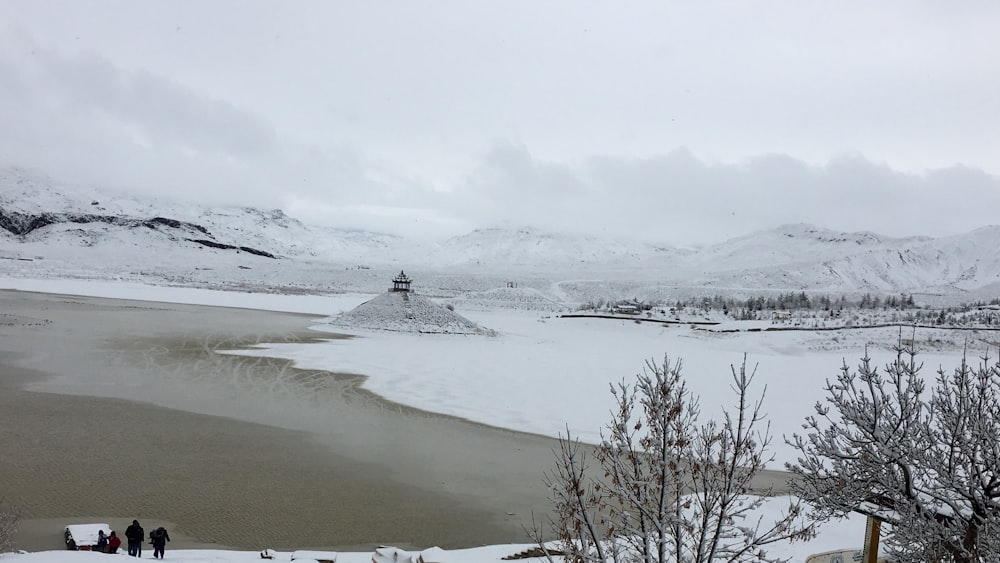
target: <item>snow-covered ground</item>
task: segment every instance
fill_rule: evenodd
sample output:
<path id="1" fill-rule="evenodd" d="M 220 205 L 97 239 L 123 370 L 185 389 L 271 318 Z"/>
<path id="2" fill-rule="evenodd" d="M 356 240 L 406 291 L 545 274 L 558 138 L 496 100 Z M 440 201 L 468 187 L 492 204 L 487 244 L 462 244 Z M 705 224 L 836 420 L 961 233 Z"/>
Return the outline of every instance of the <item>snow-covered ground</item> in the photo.
<path id="1" fill-rule="evenodd" d="M 334 557 L 337 563 L 417 563 L 422 555 L 424 563 L 497 563 L 534 547 L 530 544 L 505 544 L 464 549 L 444 550 L 432 546 L 420 551 L 406 551 L 392 547 L 379 548 L 376 552 L 273 552 L 273 561 L 298 561 L 302 563 L 311 563 L 322 555 Z M 803 562 L 809 555 L 837 550 L 856 549 L 861 543 L 864 531 L 864 519 L 858 515 L 825 525 L 818 537 L 806 543 L 781 542 L 772 545 L 767 549 L 769 556 L 782 557 L 796 563 Z M 172 550 L 168 543 L 165 559 L 180 563 L 245 563 L 262 561 L 261 552 L 218 550 Z M 47 563 L 107 561 L 107 554 L 79 551 L 47 551 L 45 552 L 0 554 L 0 563 Z M 775 519 L 788 502 L 788 497 L 778 497 L 769 499 L 759 514 L 766 521 Z M 524 563 L 541 563 L 544 558 L 526 558 Z M 152 549 L 146 546 L 142 558 L 152 558 Z"/>
<path id="2" fill-rule="evenodd" d="M 417 563 L 422 555 L 424 563 L 499 563 L 508 557 L 525 551 L 535 546 L 527 544 L 509 544 L 450 550 L 430 547 L 425 550 L 410 552 L 391 547 L 381 548 L 374 552 L 274 552 L 272 561 L 297 561 L 301 563 L 312 563 L 320 556 L 334 556 L 337 563 Z M 784 557 L 795 563 L 804 561 L 807 555 L 848 548 L 860 544 L 864 528 L 863 518 L 853 517 L 847 521 L 831 524 L 825 527 L 821 536 L 807 543 L 785 543 L 773 545 L 768 551 L 768 555 Z M 168 543 L 165 559 L 178 563 L 245 563 L 267 561 L 261 558 L 261 552 L 216 550 L 171 550 Z M 108 554 L 88 552 L 48 551 L 46 552 L 0 554 L 0 563 L 61 563 L 69 561 L 75 563 L 107 561 Z M 777 498 L 770 501 L 761 513 L 766 519 L 769 512 L 780 510 L 783 503 L 787 505 L 787 498 Z M 539 558 L 519 559 L 528 563 L 541 563 L 545 559 Z M 151 547 L 143 550 L 143 558 L 148 559 L 152 557 Z"/>
<path id="3" fill-rule="evenodd" d="M 357 338 L 310 344 L 273 344 L 264 348 L 237 352 L 246 355 L 276 356 L 294 360 L 300 368 L 367 375 L 365 387 L 397 403 L 510 429 L 554 436 L 566 429 L 585 441 L 596 442 L 613 406 L 608 384 L 633 377 L 649 361 L 662 362 L 664 355 L 683 361 L 683 372 L 692 392 L 700 397 L 704 416 L 717 417 L 736 399 L 730 390 L 733 372 L 747 355 L 748 368 L 757 370 L 754 391 L 766 394 L 765 408 L 774 428 L 774 469 L 795 458 L 795 452 L 785 445 L 781 435 L 796 431 L 822 395 L 825 379 L 835 378 L 844 361 L 855 366 L 866 348 L 879 365 L 892 360 L 892 348 L 899 336 L 899 329 L 885 328 L 830 332 L 799 331 L 720 333 L 692 327 L 596 318 L 562 318 L 556 315 L 500 309 L 464 312 L 469 319 L 499 332 L 499 337 L 390 333 L 318 324 L 314 330 L 354 334 Z M 929 375 L 940 366 L 956 366 L 961 352 L 922 353 Z M 940 341 L 940 330 L 917 332 L 917 339 Z"/>
<path id="4" fill-rule="evenodd" d="M 613 405 L 607 386 L 641 371 L 646 360 L 660 362 L 665 354 L 683 360 L 685 377 L 692 391 L 701 398 L 703 417 L 717 417 L 734 399 L 730 389 L 732 365 L 738 367 L 746 353 L 749 366 L 757 368 L 754 390 L 766 393 L 765 410 L 772 424 L 774 469 L 794 459 L 794 454 L 781 437 L 796 431 L 816 401 L 822 399 L 824 380 L 835 376 L 843 361 L 853 365 L 866 347 L 879 364 L 891 360 L 891 346 L 899 336 L 898 329 L 868 329 L 832 332 L 760 332 L 718 333 L 687 326 L 589 318 L 562 318 L 550 313 L 499 308 L 461 311 L 468 319 L 497 331 L 499 336 L 423 334 L 347 329 L 318 321 L 315 330 L 355 334 L 356 338 L 306 344 L 274 344 L 239 354 L 277 356 L 294 360 L 300 367 L 363 374 L 366 388 L 391 400 L 429 411 L 452 415 L 500 427 L 554 436 L 568 428 L 584 441 L 596 441 Z M 0 279 L 0 288 L 5 288 L 129 299 L 239 307 L 331 315 L 346 311 L 373 297 L 369 294 L 343 294 L 330 296 L 258 294 L 74 280 Z M 785 547 L 787 556 L 801 561 L 806 554 L 860 545 L 864 522 L 857 518 L 849 522 L 826 525 L 817 541 Z M 238 561 L 258 557 L 258 553 L 172 552 L 182 561 Z M 948 369 L 957 364 L 961 353 L 958 348 L 922 355 L 929 374 L 940 365 Z M 487 548 L 456 555 L 454 561 L 496 561 L 498 550 Z M 40 554 L 9 558 L 20 561 L 62 561 L 68 554 L 60 552 L 49 557 Z M 918 332 L 915 339 L 940 341 L 940 335 Z M 339 561 L 369 560 L 371 555 L 344 555 Z"/>
<path id="5" fill-rule="evenodd" d="M 312 552 L 308 553 L 274 552 L 272 561 L 291 561 L 293 556 L 300 563 L 313 563 L 319 555 L 334 555 L 337 563 L 418 563 L 418 557 L 422 556 L 425 563 L 499 563 L 508 557 L 525 551 L 535 546 L 527 544 L 510 544 L 451 550 L 430 547 L 426 550 L 410 552 L 390 547 L 380 549 L 376 552 Z M 860 544 L 864 529 L 864 520 L 859 517 L 853 517 L 848 520 L 827 525 L 820 536 L 807 543 L 783 543 L 772 545 L 768 550 L 768 555 L 783 557 L 795 563 L 803 562 L 808 555 L 856 547 Z M 247 563 L 264 561 L 260 552 L 216 550 L 171 550 L 168 543 L 165 559 L 178 563 Z M 61 563 L 69 561 L 76 563 L 107 561 L 108 555 L 100 553 L 59 551 L 0 554 L 0 563 Z M 779 497 L 770 501 L 761 514 L 766 519 L 772 510 L 776 516 L 783 503 L 787 505 L 787 499 Z M 542 563 L 543 558 L 520 559 L 526 563 Z M 143 558 L 152 558 L 152 549 L 143 549 Z M 315 558 L 307 559 L 311 555 Z"/>

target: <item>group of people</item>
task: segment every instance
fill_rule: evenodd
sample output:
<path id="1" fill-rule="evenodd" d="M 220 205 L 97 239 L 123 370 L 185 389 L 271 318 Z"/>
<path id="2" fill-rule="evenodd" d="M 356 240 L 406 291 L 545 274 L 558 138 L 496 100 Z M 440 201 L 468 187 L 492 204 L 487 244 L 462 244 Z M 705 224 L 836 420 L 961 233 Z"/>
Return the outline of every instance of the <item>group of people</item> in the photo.
<path id="1" fill-rule="evenodd" d="M 115 531 L 111 531 L 109 535 L 105 535 L 104 530 L 98 530 L 98 540 L 96 546 L 97 551 L 113 554 L 117 553 L 117 551 L 121 544 L 121 539 L 117 536 Z"/>
<path id="2" fill-rule="evenodd" d="M 132 524 L 126 528 L 125 535 L 127 539 L 128 556 L 141 557 L 142 545 L 144 538 L 144 531 L 137 520 L 133 520 Z M 149 533 L 149 540 L 154 550 L 154 558 L 162 559 L 164 556 L 165 544 L 170 541 L 169 535 L 164 527 L 159 527 Z M 121 544 L 121 539 L 117 537 L 116 532 L 112 531 L 107 537 L 100 529 L 97 546 L 97 550 L 108 553 L 116 553 Z"/>

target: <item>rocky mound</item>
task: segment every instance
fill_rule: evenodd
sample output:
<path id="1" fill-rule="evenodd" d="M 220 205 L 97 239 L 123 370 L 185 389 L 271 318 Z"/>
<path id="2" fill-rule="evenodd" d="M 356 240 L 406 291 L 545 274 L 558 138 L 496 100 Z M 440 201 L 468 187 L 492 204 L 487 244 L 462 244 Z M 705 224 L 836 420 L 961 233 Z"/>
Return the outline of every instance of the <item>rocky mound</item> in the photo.
<path id="1" fill-rule="evenodd" d="M 380 295 L 360 305 L 352 310 L 331 319 L 329 324 L 342 327 L 422 333 L 496 335 L 495 331 L 484 328 L 447 308 L 412 292 L 390 292 Z"/>

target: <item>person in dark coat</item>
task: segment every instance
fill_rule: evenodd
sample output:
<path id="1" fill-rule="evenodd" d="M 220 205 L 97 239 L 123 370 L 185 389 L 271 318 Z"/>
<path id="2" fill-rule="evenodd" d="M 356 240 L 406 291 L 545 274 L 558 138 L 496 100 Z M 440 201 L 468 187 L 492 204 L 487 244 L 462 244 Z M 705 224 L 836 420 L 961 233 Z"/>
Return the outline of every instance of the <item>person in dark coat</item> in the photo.
<path id="1" fill-rule="evenodd" d="M 150 533 L 150 541 L 153 545 L 154 549 L 154 558 L 162 559 L 164 557 L 165 543 L 170 541 L 167 531 L 164 527 L 159 527 Z"/>
<path id="2" fill-rule="evenodd" d="M 144 538 L 144 531 L 137 521 L 138 520 L 133 520 L 132 524 L 126 528 L 125 534 L 127 541 L 128 553 L 130 556 L 141 557 L 142 545 Z"/>
<path id="3" fill-rule="evenodd" d="M 98 530 L 98 539 L 95 548 L 96 551 L 101 552 L 105 552 L 108 544 L 108 539 L 103 530 Z"/>
<path id="4" fill-rule="evenodd" d="M 107 550 L 106 552 L 110 554 L 116 554 L 118 549 L 122 543 L 120 538 L 117 535 L 115 531 L 111 531 L 108 539 Z"/>

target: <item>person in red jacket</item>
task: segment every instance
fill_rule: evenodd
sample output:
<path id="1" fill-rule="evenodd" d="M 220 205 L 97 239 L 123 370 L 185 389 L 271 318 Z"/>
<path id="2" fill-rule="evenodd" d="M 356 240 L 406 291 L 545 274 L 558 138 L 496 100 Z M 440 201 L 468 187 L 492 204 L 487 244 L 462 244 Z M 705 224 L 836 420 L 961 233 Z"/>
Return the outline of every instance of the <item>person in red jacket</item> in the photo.
<path id="1" fill-rule="evenodd" d="M 108 540 L 107 549 L 107 553 L 111 554 L 115 554 L 122 543 L 120 538 L 117 536 L 115 531 L 111 531 Z"/>

